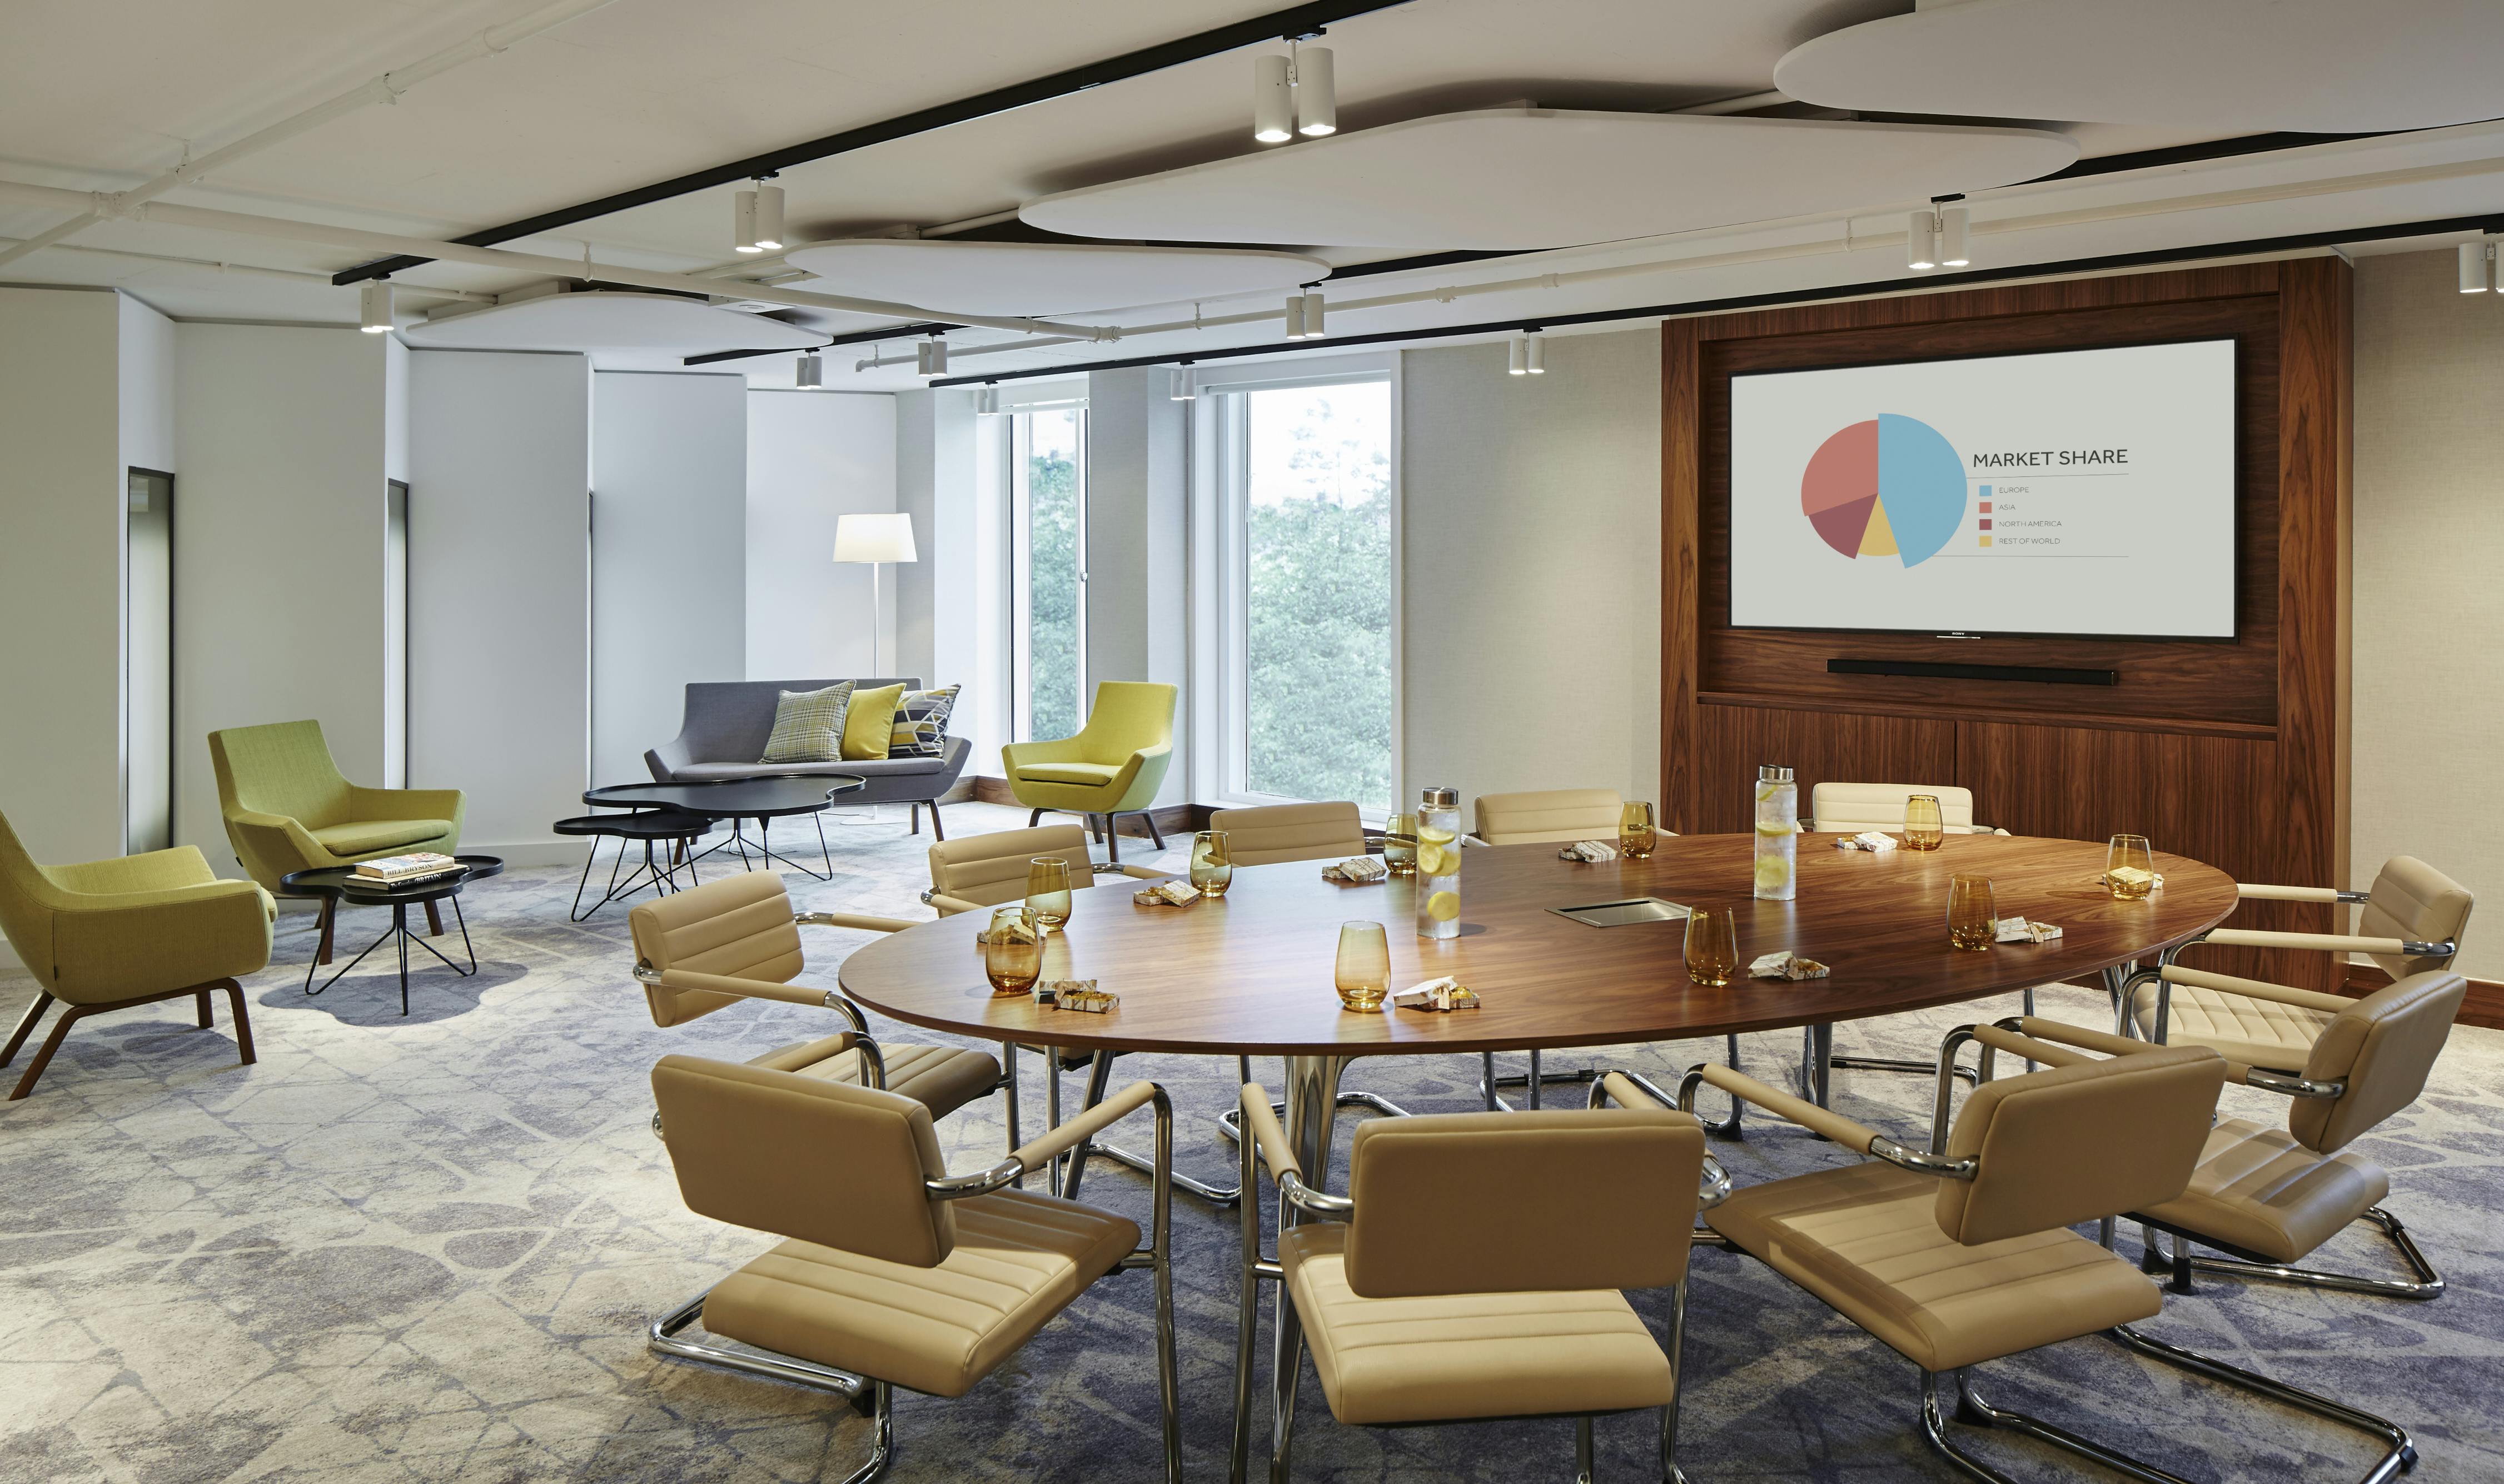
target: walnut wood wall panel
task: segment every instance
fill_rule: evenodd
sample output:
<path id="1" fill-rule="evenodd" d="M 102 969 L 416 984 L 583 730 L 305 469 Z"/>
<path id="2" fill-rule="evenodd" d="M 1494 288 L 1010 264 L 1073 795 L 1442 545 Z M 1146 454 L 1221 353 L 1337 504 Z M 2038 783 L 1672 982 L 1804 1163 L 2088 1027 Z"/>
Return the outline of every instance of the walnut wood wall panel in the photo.
<path id="1" fill-rule="evenodd" d="M 1804 789 L 1823 778 L 1960 783 L 1976 791 L 1977 816 L 2019 833 L 2096 839 L 2128 829 L 2246 880 L 2346 885 L 2349 269 L 2327 258 L 1809 306 L 1664 325 L 1663 811 L 1672 829 L 1718 831 L 1747 827 L 1747 780 L 1761 761 L 1792 765 Z M 2132 641 L 1737 630 L 1729 628 L 1729 377 L 1735 372 L 2222 337 L 2238 342 L 2236 638 L 2231 641 Z M 2121 676 L 2114 688 L 1828 674 L 1830 657 L 2109 669 Z M 2337 966 L 2293 956 L 2243 959 L 2235 970 L 2335 989 Z M 2238 915 L 2253 926 L 2333 928 L 2332 910 L 2307 906 Z"/>

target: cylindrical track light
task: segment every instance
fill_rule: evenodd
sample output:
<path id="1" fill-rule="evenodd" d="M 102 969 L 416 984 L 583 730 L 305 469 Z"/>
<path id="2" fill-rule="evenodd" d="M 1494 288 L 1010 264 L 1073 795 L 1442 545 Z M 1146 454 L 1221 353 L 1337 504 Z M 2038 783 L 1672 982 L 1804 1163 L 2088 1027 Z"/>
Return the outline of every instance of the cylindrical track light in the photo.
<path id="1" fill-rule="evenodd" d="M 1526 346 L 1525 366 L 1526 374 L 1540 375 L 1545 373 L 1544 353 L 1544 332 L 1532 331 L 1524 337 Z"/>
<path id="2" fill-rule="evenodd" d="M 387 280 L 371 279 L 362 285 L 360 294 L 360 328 L 366 333 L 388 333 L 394 329 L 394 288 Z"/>
<path id="3" fill-rule="evenodd" d="M 978 415 L 999 415 L 1001 410 L 999 392 L 996 385 L 987 385 L 978 392 L 976 409 Z"/>
<path id="4" fill-rule="evenodd" d="M 2490 249 L 2487 239 L 2462 243 L 2458 249 L 2458 289 L 2461 293 L 2479 293 L 2488 292 L 2489 286 L 2488 256 Z"/>
<path id="5" fill-rule="evenodd" d="M 1304 295 L 1293 294 L 1286 297 L 1284 316 L 1284 338 L 1291 340 L 1301 340 L 1306 337 L 1304 306 Z"/>
<path id="6" fill-rule="evenodd" d="M 734 251 L 744 254 L 753 254 L 761 251 L 756 241 L 757 229 L 758 196 L 754 189 L 739 190 L 735 195 L 734 216 Z"/>
<path id="7" fill-rule="evenodd" d="M 1322 293 L 1306 293 L 1302 297 L 1303 331 L 1305 338 L 1324 338 L 1327 332 L 1325 327 L 1325 301 Z"/>
<path id="8" fill-rule="evenodd" d="M 784 198 L 782 189 L 760 181 L 755 191 L 752 239 L 756 250 L 769 252 L 782 250 L 783 243 Z"/>
<path id="9" fill-rule="evenodd" d="M 1196 387 L 1192 370 L 1187 367 L 1177 367 L 1169 372 L 1169 399 L 1175 401 L 1189 401 L 1196 398 Z"/>
<path id="10" fill-rule="evenodd" d="M 1967 208 L 1959 206 L 1941 209 L 1937 214 L 1939 226 L 1938 260 L 1942 266 L 1953 268 L 1966 267 L 1971 261 L 1967 246 L 1969 215 Z"/>
<path id="11" fill-rule="evenodd" d="M 1937 267 L 1937 222 L 1932 213 L 1926 208 L 1912 214 L 1908 221 L 1907 233 L 1907 262 L 1910 270 L 1929 270 Z"/>
<path id="12" fill-rule="evenodd" d="M 1527 337 L 1516 334 L 1511 339 L 1508 369 L 1511 375 L 1519 376 L 1527 374 L 1528 366 Z"/>
<path id="13" fill-rule="evenodd" d="M 1305 47 L 1296 50 L 1293 91 L 1298 132 L 1309 138 L 1337 133 L 1334 52 L 1329 48 Z"/>
<path id="14" fill-rule="evenodd" d="M 1284 55 L 1265 54 L 1256 56 L 1253 104 L 1254 137 L 1258 142 L 1273 144 L 1290 141 L 1294 132 L 1294 102 L 1289 80 L 1289 59 Z"/>
<path id="15" fill-rule="evenodd" d="M 795 368 L 795 385 L 801 389 L 823 390 L 823 362 L 818 353 L 813 350 L 803 354 L 798 358 Z"/>
<path id="16" fill-rule="evenodd" d="M 933 337 L 928 343 L 932 374 L 944 376 L 949 372 L 949 345 L 945 339 Z"/>

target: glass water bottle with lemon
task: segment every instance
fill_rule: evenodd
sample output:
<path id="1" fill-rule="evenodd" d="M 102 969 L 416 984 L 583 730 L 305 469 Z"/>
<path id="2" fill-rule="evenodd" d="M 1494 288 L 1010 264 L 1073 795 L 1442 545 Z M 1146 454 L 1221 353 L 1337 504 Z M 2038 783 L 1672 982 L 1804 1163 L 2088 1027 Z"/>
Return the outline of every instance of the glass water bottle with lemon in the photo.
<path id="1" fill-rule="evenodd" d="M 1447 939 L 1459 937 L 1461 847 L 1457 791 L 1447 788 L 1425 788 L 1415 817 L 1415 877 L 1416 929 L 1420 938 Z"/>
<path id="2" fill-rule="evenodd" d="M 1760 765 L 1755 788 L 1754 896 L 1757 900 L 1793 901 L 1796 892 L 1797 791 L 1791 767 Z"/>

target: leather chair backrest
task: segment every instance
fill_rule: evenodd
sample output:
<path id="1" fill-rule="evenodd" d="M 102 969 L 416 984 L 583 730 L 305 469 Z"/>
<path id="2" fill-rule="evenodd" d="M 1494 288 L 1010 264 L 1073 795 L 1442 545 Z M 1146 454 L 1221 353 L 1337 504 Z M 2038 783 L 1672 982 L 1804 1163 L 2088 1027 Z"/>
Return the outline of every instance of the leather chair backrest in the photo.
<path id="1" fill-rule="evenodd" d="M 1475 802 L 1476 834 L 1488 844 L 1563 843 L 1593 839 L 1615 841 L 1624 802 L 1614 789 L 1579 788 L 1480 795 Z"/>
<path id="2" fill-rule="evenodd" d="M 2334 1153 L 2417 1100 L 2447 1039 L 2466 992 L 2466 980 L 2458 974 L 2439 970 L 2414 974 L 2361 999 L 2334 1018 L 2316 1039 L 2303 1074 L 2309 1081 L 2346 1080 L 2346 1092 L 2337 1099 L 2294 1099 L 2290 1105 L 2289 1131 L 2305 1146 L 2323 1155 Z"/>
<path id="3" fill-rule="evenodd" d="M 1209 829 L 1226 833 L 1230 860 L 1237 867 L 1305 860 L 1339 860 L 1368 853 L 1359 809 L 1353 802 L 1321 802 L 1215 811 L 1210 816 Z"/>
<path id="4" fill-rule="evenodd" d="M 1346 1277 L 1359 1296 L 1383 1297 L 1482 1293 L 1607 1290 L 1669 1286 L 1685 1276 L 1705 1142 L 1694 1119 L 1665 1108 L 1422 1116 L 1369 1122 L 1356 1130 L 1347 1187 L 1356 1208 L 1346 1243 Z"/>
<path id="5" fill-rule="evenodd" d="M 805 966 L 800 938 L 782 879 L 774 872 L 760 870 L 723 879 L 638 905 L 629 914 L 630 932 L 639 962 L 660 970 L 673 969 L 782 984 L 794 979 Z M 705 991 L 679 991 L 649 984 L 643 985 L 655 1024 L 669 1028 L 739 1002 L 739 997 Z"/>
<path id="6" fill-rule="evenodd" d="M 208 741 L 223 812 L 259 812 L 294 818 L 310 830 L 348 822 L 351 810 L 350 784 L 338 771 L 317 720 L 306 720 L 221 730 L 209 734 Z"/>
<path id="7" fill-rule="evenodd" d="M 2429 943 L 2459 942 L 2474 904 L 2473 894 L 2448 877 L 2415 857 L 2397 856 L 2386 861 L 2370 889 L 2370 900 L 2360 908 L 2356 932 L 2361 936 L 2391 937 Z M 2395 981 L 2429 970 L 2449 968 L 2452 955 L 2414 957 L 2376 954 L 2371 957 Z"/>
<path id="8" fill-rule="evenodd" d="M 964 837 L 932 845 L 928 852 L 932 886 L 937 893 L 987 907 L 1021 901 L 1025 898 L 1031 859 L 1056 855 L 1068 863 L 1072 890 L 1092 887 L 1095 877 L 1086 832 L 1078 825 L 1058 825 Z"/>
<path id="9" fill-rule="evenodd" d="M 1970 789 L 1952 785 L 1842 782 L 1819 782 L 1812 788 L 1811 815 L 1819 832 L 1855 833 L 1870 830 L 1898 831 L 1904 828 L 1906 801 L 1914 794 L 1931 794 L 1939 799 L 1943 826 L 1968 829 L 1973 823 L 1973 803 Z"/>
<path id="10" fill-rule="evenodd" d="M 1097 685 L 1091 709 L 1079 735 L 1085 762 L 1118 767 L 1128 762 L 1133 753 L 1170 744 L 1178 688 L 1171 683 L 1103 681 Z"/>
<path id="11" fill-rule="evenodd" d="M 688 1209 L 726 1223 L 884 1260 L 922 1267 L 934 1266 L 951 1255 L 957 1232 L 948 1203 L 929 1199 L 922 1182 L 947 1175 L 927 1107 L 899 1094 L 708 1058 L 671 1054 L 656 1064 L 651 1079 L 665 1142 Z"/>
<path id="12" fill-rule="evenodd" d="M 2210 1048 L 2186 1046 L 2068 1066 L 1987 1083 L 1971 1094 L 1951 1131 L 1947 1155 L 1979 1158 L 1974 1180 L 1940 1179 L 1934 1213 L 1941 1231 L 1967 1246 L 2066 1226 L 2172 1200 L 2184 1191 L 2206 1144 L 2226 1072 L 2225 1060 Z"/>

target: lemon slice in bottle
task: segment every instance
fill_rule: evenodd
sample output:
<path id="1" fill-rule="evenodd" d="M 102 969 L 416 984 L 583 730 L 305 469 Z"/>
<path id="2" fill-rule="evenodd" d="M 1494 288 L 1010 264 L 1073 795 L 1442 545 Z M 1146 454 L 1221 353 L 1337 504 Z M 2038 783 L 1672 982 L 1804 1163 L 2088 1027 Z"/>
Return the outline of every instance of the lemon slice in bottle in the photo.
<path id="1" fill-rule="evenodd" d="M 1416 832 L 1416 839 L 1420 845 L 1447 845 L 1453 843 L 1456 838 L 1455 833 L 1440 829 L 1421 826 Z"/>
<path id="2" fill-rule="evenodd" d="M 1429 899 L 1427 905 L 1428 916 L 1437 921 L 1450 921 L 1456 919 L 1460 909 L 1457 893 L 1446 890 L 1435 892 Z"/>
<path id="3" fill-rule="evenodd" d="M 1421 845 L 1417 849 L 1416 864 L 1419 874 L 1429 878 L 1442 877 L 1452 873 L 1457 867 L 1457 851 L 1434 845 Z"/>
<path id="4" fill-rule="evenodd" d="M 1780 838 L 1792 835 L 1796 832 L 1792 825 L 1777 820 L 1765 820 L 1759 819 L 1755 826 L 1756 833 L 1761 836 Z"/>
<path id="5" fill-rule="evenodd" d="M 1783 886 L 1790 878 L 1789 864 L 1780 857 L 1768 855 L 1755 861 L 1754 880 L 1756 886 L 1762 889 L 1774 889 Z"/>

